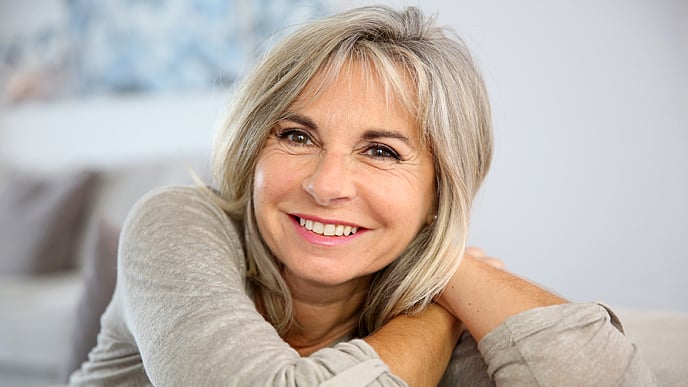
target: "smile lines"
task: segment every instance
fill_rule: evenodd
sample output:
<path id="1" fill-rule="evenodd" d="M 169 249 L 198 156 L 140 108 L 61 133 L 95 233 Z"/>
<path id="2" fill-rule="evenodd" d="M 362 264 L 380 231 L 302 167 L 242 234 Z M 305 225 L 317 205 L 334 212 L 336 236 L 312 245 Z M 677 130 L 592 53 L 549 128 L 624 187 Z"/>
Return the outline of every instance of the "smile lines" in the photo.
<path id="1" fill-rule="evenodd" d="M 328 236 L 348 236 L 354 234 L 358 231 L 358 227 L 354 227 L 347 225 L 324 224 L 320 222 L 304 219 L 299 217 L 299 222 L 302 227 L 317 234 Z"/>

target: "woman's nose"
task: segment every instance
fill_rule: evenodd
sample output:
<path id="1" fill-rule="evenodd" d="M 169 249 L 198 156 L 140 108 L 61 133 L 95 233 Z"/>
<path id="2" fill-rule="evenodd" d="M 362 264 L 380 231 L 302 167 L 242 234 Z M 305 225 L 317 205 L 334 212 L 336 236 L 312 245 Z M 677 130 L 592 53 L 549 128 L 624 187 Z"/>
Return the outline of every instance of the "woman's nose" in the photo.
<path id="1" fill-rule="evenodd" d="M 310 194 L 319 205 L 325 206 L 346 200 L 349 200 L 356 196 L 356 189 L 351 172 L 347 157 L 342 155 L 329 154 L 324 151 L 311 174 L 305 178 L 302 184 L 303 189 Z"/>

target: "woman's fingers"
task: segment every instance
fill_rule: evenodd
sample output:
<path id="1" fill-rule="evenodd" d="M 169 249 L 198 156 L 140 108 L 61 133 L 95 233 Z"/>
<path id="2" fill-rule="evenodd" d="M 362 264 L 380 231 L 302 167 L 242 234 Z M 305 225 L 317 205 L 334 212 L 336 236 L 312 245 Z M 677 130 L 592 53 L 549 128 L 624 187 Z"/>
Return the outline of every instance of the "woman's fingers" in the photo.
<path id="1" fill-rule="evenodd" d="M 466 249 L 466 253 L 474 257 L 479 258 L 485 256 L 485 255 L 484 251 L 480 248 L 475 246 L 468 246 Z"/>
<path id="2" fill-rule="evenodd" d="M 505 267 L 503 261 L 497 258 L 487 256 L 481 248 L 472 246 L 466 248 L 466 253 L 479 260 L 487 264 L 499 269 L 504 269 Z"/>
<path id="3" fill-rule="evenodd" d="M 504 269 L 505 267 L 503 261 L 497 258 L 491 257 L 478 257 L 478 259 L 496 268 L 500 269 Z"/>

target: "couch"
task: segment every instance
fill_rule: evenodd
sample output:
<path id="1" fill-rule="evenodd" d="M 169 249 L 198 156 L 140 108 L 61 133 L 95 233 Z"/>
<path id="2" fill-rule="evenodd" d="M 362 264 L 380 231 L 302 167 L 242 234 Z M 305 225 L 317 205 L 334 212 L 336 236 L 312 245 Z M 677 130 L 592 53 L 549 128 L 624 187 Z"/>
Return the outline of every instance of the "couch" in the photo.
<path id="1" fill-rule="evenodd" d="M 197 184 L 196 179 L 209 183 L 209 156 L 213 130 L 224 108 L 227 95 L 224 91 L 198 93 L 146 95 L 102 96 L 49 101 L 35 101 L 13 106 L 0 105 L 0 386 L 43 386 L 64 379 L 66 372 L 94 342 L 99 323 L 99 315 L 109 300 L 109 292 L 114 284 L 117 241 L 119 230 L 129 210 L 138 198 L 153 188 L 173 184 Z"/>
<path id="2" fill-rule="evenodd" d="M 159 149 L 149 152 L 124 151 L 110 158 L 99 155 L 85 143 L 70 147 L 67 142 L 52 145 L 69 156 L 62 159 L 55 156 L 36 161 L 31 146 L 37 133 L 45 133 L 45 126 L 64 127 L 72 133 L 84 133 L 74 138 L 87 138 L 89 127 L 98 123 L 109 133 L 108 125 L 124 116 L 133 117 L 125 131 L 127 137 L 152 130 L 160 131 L 153 138 L 213 126 L 221 97 L 196 96 L 192 98 L 135 97 L 133 102 L 120 100 L 76 101 L 54 104 L 39 103 L 17 109 L 7 108 L 0 116 L 0 139 L 6 146 L 0 159 L 0 320 L 0 386 L 39 386 L 59 383 L 93 345 L 99 322 L 98 317 L 107 304 L 114 282 L 118 231 L 129 209 L 141 195 L 153 188 L 169 184 L 195 184 L 194 173 L 202 181 L 209 181 L 208 148 L 180 152 L 175 144 L 164 152 Z M 688 313 L 677 311 L 642 310 L 612 305 L 625 325 L 627 335 L 638 347 L 654 371 L 661 386 L 688 386 Z M 89 114 L 97 116 L 97 122 L 78 118 Z M 99 153 L 112 151 L 104 146 Z M 86 154 L 82 159 L 74 151 Z"/>
<path id="3" fill-rule="evenodd" d="M 19 198 L 5 191 L 0 196 L 5 203 L 11 202 L 14 210 L 0 212 L 2 217 L 11 213 L 13 220 L 4 219 L 2 242 L 5 246 L 12 244 L 16 247 L 10 252 L 6 247 L 0 250 L 13 264 L 0 267 L 4 272 L 0 278 L 0 386 L 21 386 L 44 385 L 65 379 L 68 369 L 75 367 L 94 343 L 99 325 L 99 317 L 109 300 L 116 277 L 116 255 L 119 230 L 129 207 L 145 192 L 156 187 L 171 184 L 196 184 L 188 169 L 192 163 L 195 174 L 207 176 L 202 159 L 191 161 L 171 158 L 167 160 L 146 161 L 109 169 L 43 174 L 32 173 L 29 179 L 26 171 L 13 171 L 14 175 L 22 174 L 24 185 L 29 185 Z M 39 230 L 40 238 L 28 237 L 42 226 L 27 221 L 12 230 L 8 230 L 27 207 L 41 207 L 30 216 L 35 223 L 41 213 L 45 218 L 44 223 L 54 226 L 49 230 Z M 18 252 L 25 253 L 26 262 L 17 265 L 16 260 Z M 18 247 L 24 240 L 43 247 L 35 249 L 28 246 Z M 37 206 L 34 201 L 50 202 L 53 207 Z M 11 183 L 17 191 L 21 186 L 15 177 Z M 69 241 L 70 245 L 63 248 L 55 241 Z M 45 198 L 56 192 L 63 193 L 60 198 Z M 61 188 L 68 182 L 69 188 Z M 65 224 L 67 218 L 74 220 Z"/>

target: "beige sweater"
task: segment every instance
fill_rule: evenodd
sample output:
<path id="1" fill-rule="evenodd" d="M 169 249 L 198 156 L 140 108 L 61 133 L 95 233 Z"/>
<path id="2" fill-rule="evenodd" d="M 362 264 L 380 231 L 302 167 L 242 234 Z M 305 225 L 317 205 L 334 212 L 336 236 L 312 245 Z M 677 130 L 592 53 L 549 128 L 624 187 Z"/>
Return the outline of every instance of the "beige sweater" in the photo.
<path id="1" fill-rule="evenodd" d="M 129 215 L 120 239 L 117 284 L 113 298 L 101 321 L 102 329 L 87 362 L 71 376 L 71 385 L 244 386 L 326 386 L 406 385 L 394 375 L 366 342 L 359 339 L 344 341 L 301 358 L 257 312 L 247 290 L 244 255 L 237 228 L 202 189 L 187 187 L 170 187 L 153 192 L 140 200 Z M 463 335 L 441 385 L 577 385 L 653 385 L 653 376 L 633 345 L 614 326 L 621 327 L 605 308 L 596 304 L 569 304 L 532 310 L 511 318 L 484 338 L 478 347 L 469 335 Z"/>

